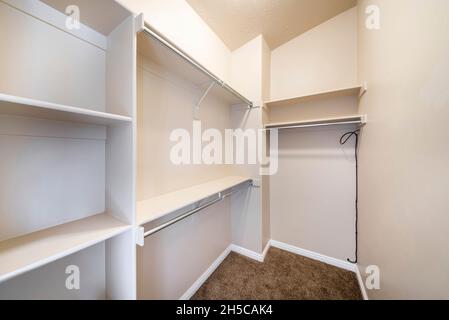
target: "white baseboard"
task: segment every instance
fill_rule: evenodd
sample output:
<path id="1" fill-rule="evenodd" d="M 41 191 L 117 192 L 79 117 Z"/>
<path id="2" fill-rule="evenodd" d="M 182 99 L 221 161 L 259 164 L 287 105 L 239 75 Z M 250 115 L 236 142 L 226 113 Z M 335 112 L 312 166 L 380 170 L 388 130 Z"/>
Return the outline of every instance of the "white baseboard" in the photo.
<path id="1" fill-rule="evenodd" d="M 367 293 L 358 265 L 350 263 L 346 261 L 341 260 L 327 256 L 314 252 L 296 247 L 288 244 L 273 240 L 269 241 L 271 246 L 296 254 L 310 258 L 316 260 L 350 271 L 355 272 L 362 296 L 364 300 L 369 300 Z"/>
<path id="2" fill-rule="evenodd" d="M 228 247 L 225 250 L 192 285 L 178 300 L 189 300 L 204 283 L 225 259 L 231 251 L 238 253 L 247 257 L 258 261 L 263 262 L 268 251 L 270 247 L 270 242 L 268 242 L 262 254 L 240 247 L 236 245 L 232 244 Z"/>
<path id="3" fill-rule="evenodd" d="M 266 245 L 262 253 L 263 257 L 263 261 L 264 261 L 269 249 L 270 249 L 271 245 L 271 240 L 269 240 Z"/>
<path id="4" fill-rule="evenodd" d="M 356 274 L 358 282 L 362 295 L 363 299 L 365 300 L 369 300 L 365 286 L 358 266 L 356 268 Z"/>
<path id="5" fill-rule="evenodd" d="M 362 278 L 357 265 L 341 260 L 327 256 L 311 251 L 307 250 L 274 240 L 270 240 L 267 244 L 262 253 L 258 253 L 242 247 L 232 244 L 211 264 L 208 268 L 180 298 L 179 300 L 189 300 L 219 266 L 229 254 L 232 251 L 257 261 L 263 262 L 268 251 L 271 246 L 296 254 L 325 263 L 350 271 L 355 272 L 361 289 L 363 298 L 368 301 L 368 297 L 363 282 Z"/>
<path id="6" fill-rule="evenodd" d="M 307 250 L 291 245 L 277 241 L 271 240 L 270 242 L 271 246 L 290 252 L 296 254 L 303 256 L 331 265 L 338 267 L 349 271 L 356 272 L 357 266 L 354 264 L 338 259 L 327 256 L 311 251 Z"/>
<path id="7" fill-rule="evenodd" d="M 231 250 L 232 245 L 228 246 L 223 252 L 208 268 L 194 283 L 179 299 L 180 300 L 189 300 L 197 291 L 211 275 L 220 265 L 229 254 Z"/>
<path id="8" fill-rule="evenodd" d="M 242 255 L 254 260 L 261 262 L 263 262 L 264 258 L 263 254 L 260 254 L 258 253 L 242 247 L 232 244 L 231 247 L 231 251 Z"/>

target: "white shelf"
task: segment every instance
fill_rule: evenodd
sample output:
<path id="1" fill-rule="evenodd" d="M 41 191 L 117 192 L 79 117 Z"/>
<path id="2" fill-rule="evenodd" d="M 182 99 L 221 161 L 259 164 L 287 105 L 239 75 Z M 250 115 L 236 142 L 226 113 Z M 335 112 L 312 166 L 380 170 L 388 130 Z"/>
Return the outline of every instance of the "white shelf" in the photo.
<path id="1" fill-rule="evenodd" d="M 137 224 L 142 225 L 160 218 L 175 211 L 207 198 L 215 194 L 234 187 L 246 182 L 251 182 L 250 178 L 235 176 L 231 176 L 195 186 L 170 193 L 139 202 L 137 204 Z"/>
<path id="2" fill-rule="evenodd" d="M 0 282 L 4 281 L 28 271 L 39 267 L 103 241 L 115 236 L 131 228 L 131 227 L 107 214 L 103 213 L 97 215 L 32 233 L 27 235 L 0 242 Z"/>
<path id="3" fill-rule="evenodd" d="M 343 88 L 327 91 L 318 92 L 302 96 L 291 98 L 266 102 L 266 107 L 283 107 L 290 106 L 310 101 L 326 99 L 342 96 L 359 96 L 363 94 L 365 90 L 365 86 L 360 85 L 352 87 Z"/>
<path id="4" fill-rule="evenodd" d="M 96 1 L 74 0 L 40 0 L 44 3 L 59 11 L 66 16 L 66 9 L 68 5 L 76 5 L 80 11 L 80 22 L 86 25 L 100 33 L 107 36 L 128 17 L 132 14 L 117 1 Z"/>
<path id="5" fill-rule="evenodd" d="M 357 124 L 366 124 L 366 115 L 350 115 L 350 116 L 327 118 L 315 119 L 294 121 L 284 122 L 271 123 L 267 123 L 265 126 L 266 129 L 282 129 L 308 127 L 313 127 L 334 125 Z"/>
<path id="6" fill-rule="evenodd" d="M 133 120 L 129 117 L 86 109 L 47 102 L 9 95 L 3 94 L 0 93 L 0 114 L 4 114 L 36 118 L 40 118 L 52 120 L 77 122 L 104 125 L 112 125 L 122 123 L 130 122 Z"/>

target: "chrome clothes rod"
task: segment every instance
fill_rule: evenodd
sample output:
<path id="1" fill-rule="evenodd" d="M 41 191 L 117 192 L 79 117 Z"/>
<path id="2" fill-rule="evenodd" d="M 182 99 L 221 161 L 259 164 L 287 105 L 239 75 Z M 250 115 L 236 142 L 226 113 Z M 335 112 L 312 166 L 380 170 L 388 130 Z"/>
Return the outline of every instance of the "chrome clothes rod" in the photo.
<path id="1" fill-rule="evenodd" d="M 193 58 L 157 31 L 150 26 L 149 24 L 145 23 L 143 31 L 145 34 L 155 39 L 163 45 L 186 61 L 205 74 L 222 87 L 235 96 L 241 100 L 251 108 L 255 107 L 252 102 L 243 96 L 207 69 Z"/>
<path id="2" fill-rule="evenodd" d="M 319 124 L 299 125 L 280 126 L 276 127 L 267 127 L 266 130 L 281 129 L 286 129 L 305 128 L 319 127 L 326 126 L 337 125 L 356 124 L 361 124 L 361 122 L 359 121 L 348 121 L 346 122 L 341 122 L 331 123 Z"/>
<path id="3" fill-rule="evenodd" d="M 168 221 L 163 224 L 148 231 L 144 232 L 144 238 L 145 238 L 158 232 L 180 221 L 185 219 L 190 216 L 202 210 L 227 198 L 233 194 L 237 192 L 241 191 L 242 187 L 237 186 L 235 189 L 225 194 L 223 192 L 219 192 L 216 199 L 212 200 L 207 203 L 202 205 L 187 212 L 173 219 Z M 253 186 L 252 180 L 248 185 L 248 187 Z"/>
<path id="4" fill-rule="evenodd" d="M 322 120 L 312 121 L 300 123 L 283 124 L 281 123 L 277 124 L 267 125 L 265 129 L 267 130 L 282 129 L 310 128 L 327 126 L 340 125 L 358 124 L 362 125 L 366 124 L 366 116 L 362 115 L 362 116 L 358 117 L 342 119 L 338 120 Z"/>

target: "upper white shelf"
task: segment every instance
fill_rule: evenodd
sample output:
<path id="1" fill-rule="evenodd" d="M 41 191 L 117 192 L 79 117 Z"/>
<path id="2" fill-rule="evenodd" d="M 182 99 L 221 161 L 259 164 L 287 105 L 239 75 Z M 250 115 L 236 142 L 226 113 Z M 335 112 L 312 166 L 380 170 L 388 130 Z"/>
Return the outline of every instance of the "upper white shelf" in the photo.
<path id="1" fill-rule="evenodd" d="M 232 176 L 223 178 L 170 193 L 139 202 L 137 204 L 137 224 L 142 225 L 160 218 L 166 215 L 174 212 L 185 207 L 212 196 L 218 193 L 237 186 L 243 183 L 252 181 L 252 179 L 238 176 Z"/>
<path id="2" fill-rule="evenodd" d="M 325 126 L 336 125 L 362 124 L 364 124 L 367 122 L 366 115 L 349 115 L 349 116 L 329 118 L 314 119 L 306 120 L 291 121 L 287 122 L 267 123 L 265 126 L 266 129 L 284 129 L 305 128 Z"/>
<path id="3" fill-rule="evenodd" d="M 142 56 L 146 58 L 167 70 L 171 73 L 191 83 L 197 87 L 204 89 L 208 87 L 210 83 L 214 82 L 215 86 L 210 90 L 210 94 L 217 96 L 231 105 L 244 104 L 253 106 L 252 102 L 234 89 L 174 44 L 148 25 L 145 24 L 144 31 L 139 34 L 138 39 L 138 53 Z"/>
<path id="4" fill-rule="evenodd" d="M 23 236 L 0 242 L 0 282 L 4 281 L 21 274 L 39 267 L 113 237 L 131 228 L 132 227 L 104 213 L 39 231 Z"/>
<path id="5" fill-rule="evenodd" d="M 67 1 L 57 0 L 42 0 L 40 1 L 59 11 L 66 16 L 67 5 L 76 5 L 80 11 L 80 22 L 85 25 L 106 36 L 107 36 L 128 17 L 133 14 L 125 8 L 117 1 L 96 1 L 74 0 Z"/>
<path id="6" fill-rule="evenodd" d="M 302 96 L 291 98 L 266 102 L 267 107 L 281 107 L 290 106 L 310 101 L 327 99 L 342 96 L 360 96 L 366 91 L 365 86 L 360 85 L 358 86 L 350 87 L 346 88 L 342 88 L 334 90 L 318 92 Z"/>
<path id="7" fill-rule="evenodd" d="M 3 94 L 0 93 L 0 114 L 4 114 L 54 120 L 87 123 L 105 125 L 110 125 L 133 121 L 130 117 L 119 115 L 95 111 L 87 109 L 69 106 L 53 103 L 25 98 Z"/>

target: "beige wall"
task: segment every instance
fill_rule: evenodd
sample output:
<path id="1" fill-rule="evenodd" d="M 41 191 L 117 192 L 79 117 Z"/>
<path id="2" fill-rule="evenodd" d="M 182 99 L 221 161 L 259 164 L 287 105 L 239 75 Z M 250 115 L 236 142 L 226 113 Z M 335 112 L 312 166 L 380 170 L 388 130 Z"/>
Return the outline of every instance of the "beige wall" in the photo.
<path id="1" fill-rule="evenodd" d="M 138 127 L 137 166 L 137 200 L 141 201 L 156 196 L 220 178 L 233 174 L 232 166 L 224 165 L 199 165 L 195 164 L 185 165 L 175 165 L 170 161 L 170 150 L 176 143 L 169 140 L 172 130 L 179 129 L 186 129 L 192 138 L 193 124 L 193 109 L 204 91 L 166 71 L 162 72 L 158 67 L 145 58 L 139 57 L 137 73 L 138 112 L 137 123 Z M 229 106 L 212 95 L 208 95 L 201 105 L 199 117 L 203 131 L 209 128 L 215 128 L 223 132 L 225 128 L 231 128 L 231 114 Z"/>
<path id="2" fill-rule="evenodd" d="M 358 110 L 358 98 L 353 96 L 340 96 L 342 97 L 337 97 L 320 100 L 308 101 L 295 105 L 276 107 L 271 107 L 269 110 L 269 118 L 271 122 L 283 122 L 307 120 L 322 118 L 326 118 L 339 117 L 357 114 Z"/>
<path id="3" fill-rule="evenodd" d="M 355 86 L 357 78 L 357 18 L 356 9 L 353 8 L 312 29 L 272 51 L 271 74 L 271 100 L 275 100 L 304 95 L 316 92 L 331 90 L 344 87 Z"/>
<path id="4" fill-rule="evenodd" d="M 267 102 L 270 98 L 271 92 L 271 50 L 266 41 L 264 37 L 262 35 L 262 100 Z"/>
<path id="5" fill-rule="evenodd" d="M 354 257 L 355 175 L 354 144 L 350 143 L 344 146 L 340 146 L 339 141 L 341 135 L 355 127 L 328 127 L 330 128 L 282 130 L 279 134 L 279 169 L 277 174 L 270 177 L 271 233 L 272 239 L 342 260 Z"/>
<path id="6" fill-rule="evenodd" d="M 359 28 L 360 80 L 368 80 L 369 90 L 360 102 L 360 112 L 368 114 L 369 123 L 363 131 L 360 152 L 360 265 L 362 273 L 367 265 L 379 265 L 381 273 L 381 290 L 367 292 L 372 299 L 449 298 L 449 255 L 447 247 L 449 239 L 449 172 L 448 168 L 449 156 L 448 148 L 449 128 L 447 124 L 449 117 L 449 1 L 443 0 L 368 0 L 358 2 Z M 379 5 L 381 12 L 381 30 L 374 31 L 365 29 L 365 7 L 371 4 Z"/>
<path id="7" fill-rule="evenodd" d="M 307 129 L 281 130 L 279 134 L 279 169 L 277 174 L 269 177 L 269 197 L 271 232 L 271 239 L 346 261 L 347 258 L 354 259 L 355 233 L 354 227 L 355 211 L 355 162 L 353 141 L 342 147 L 339 143 L 341 135 L 356 128 L 350 126 Z M 273 51 L 271 66 L 271 100 L 352 86 L 356 83 L 357 53 L 357 17 L 355 7 L 322 24 Z M 354 97 L 338 97 L 324 100 L 310 101 L 291 106 L 281 107 L 271 107 L 268 114 L 270 122 L 280 122 L 346 115 L 357 113 L 358 100 Z"/>
<path id="8" fill-rule="evenodd" d="M 261 101 L 262 89 L 262 47 L 264 40 L 262 35 L 260 35 L 239 48 L 232 52 L 231 59 L 231 74 L 230 83 L 241 91 L 242 94 L 246 95 L 249 99 L 257 102 Z"/>

